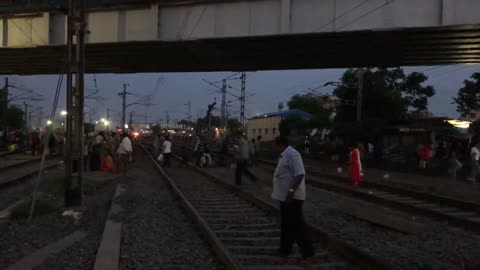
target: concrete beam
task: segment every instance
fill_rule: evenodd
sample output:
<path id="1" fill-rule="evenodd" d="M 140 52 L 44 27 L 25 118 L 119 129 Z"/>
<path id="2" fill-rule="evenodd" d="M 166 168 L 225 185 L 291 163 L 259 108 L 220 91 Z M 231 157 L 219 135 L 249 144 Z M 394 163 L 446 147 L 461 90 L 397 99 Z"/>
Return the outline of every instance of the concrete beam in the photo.
<path id="1" fill-rule="evenodd" d="M 172 1 L 151 4 L 111 7 L 107 9 L 92 9 L 87 12 L 88 29 L 90 33 L 87 37 L 87 43 L 143 41 L 168 41 L 191 40 L 206 38 L 243 37 L 323 32 L 337 32 L 402 28 L 437 27 L 470 24 L 480 24 L 480 1 L 476 0 L 406 0 L 399 1 L 383 0 L 360 1 L 356 0 L 267 0 L 245 1 Z M 5 15 L 0 22 L 0 38 L 2 47 L 29 47 L 65 44 L 66 21 L 65 15 L 57 10 L 42 12 Z"/>

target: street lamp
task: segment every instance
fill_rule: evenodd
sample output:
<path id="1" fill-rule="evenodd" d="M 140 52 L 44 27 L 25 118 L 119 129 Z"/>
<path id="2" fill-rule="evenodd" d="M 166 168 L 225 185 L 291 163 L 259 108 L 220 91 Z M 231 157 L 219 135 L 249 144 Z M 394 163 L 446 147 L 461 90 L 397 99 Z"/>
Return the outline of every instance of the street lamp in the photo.
<path id="1" fill-rule="evenodd" d="M 61 110 L 61 115 L 64 116 L 68 115 L 67 114 L 67 111 L 63 110 L 62 112 Z"/>
<path id="2" fill-rule="evenodd" d="M 53 122 L 51 120 L 47 120 L 47 123 L 46 123 L 48 126 L 52 125 Z"/>

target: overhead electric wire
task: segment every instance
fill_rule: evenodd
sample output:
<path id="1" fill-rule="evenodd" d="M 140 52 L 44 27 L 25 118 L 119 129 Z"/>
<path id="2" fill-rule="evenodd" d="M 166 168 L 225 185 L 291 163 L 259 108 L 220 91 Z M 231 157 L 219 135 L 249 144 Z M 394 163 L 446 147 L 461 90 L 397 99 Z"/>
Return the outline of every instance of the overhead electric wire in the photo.
<path id="1" fill-rule="evenodd" d="M 336 29 L 336 31 L 340 30 L 350 25 L 367 16 L 389 5 L 395 1 L 396 0 L 387 0 L 386 3 L 385 3 L 378 7 L 373 9 L 366 13 L 365 13 L 362 15 L 351 21 Z"/>
<path id="2" fill-rule="evenodd" d="M 457 72 L 464 69 L 471 67 L 467 65 L 464 65 L 466 66 L 459 67 L 455 69 L 450 70 L 442 73 L 438 73 L 434 75 L 431 76 L 431 78 L 436 78 L 442 76 L 443 76 L 450 73 Z"/>
<path id="3" fill-rule="evenodd" d="M 203 9 L 201 14 L 197 20 L 196 24 L 194 26 L 191 31 L 189 36 L 187 37 L 190 38 L 191 38 L 194 32 L 201 21 L 208 8 L 208 5 L 203 8 L 205 9 Z"/>
<path id="4" fill-rule="evenodd" d="M 47 150 L 48 145 L 47 142 L 49 138 L 53 128 L 47 128 L 47 129 L 43 143 L 43 147 L 44 147 L 42 156 L 40 164 L 40 168 L 38 172 L 37 177 L 34 182 L 32 193 L 32 198 L 30 208 L 29 216 L 28 220 L 31 221 L 33 218 L 36 205 L 37 190 L 38 190 L 44 170 Z M 51 121 L 53 122 L 55 118 L 58 102 L 62 87 L 64 74 L 66 72 L 61 72 L 58 77 L 56 90 L 50 116 Z M 69 48 L 65 47 L 64 58 L 64 71 L 66 71 L 67 67 L 67 61 L 68 49 Z M 69 91 L 69 89 L 66 90 Z"/>
<path id="5" fill-rule="evenodd" d="M 315 32 L 320 30 L 335 22 L 339 19 L 343 17 L 356 9 L 362 6 L 368 2 L 370 1 L 368 0 L 366 0 L 355 6 L 338 16 L 333 18 L 333 19 L 325 24 L 314 29 L 310 32 Z"/>

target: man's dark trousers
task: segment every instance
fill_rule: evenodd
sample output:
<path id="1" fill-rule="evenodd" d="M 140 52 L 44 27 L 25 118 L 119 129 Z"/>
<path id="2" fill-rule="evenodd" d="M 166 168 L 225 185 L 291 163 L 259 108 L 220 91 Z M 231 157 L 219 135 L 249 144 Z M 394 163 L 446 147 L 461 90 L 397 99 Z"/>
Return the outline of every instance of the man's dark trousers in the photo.
<path id="1" fill-rule="evenodd" d="M 281 237 L 280 250 L 281 254 L 285 255 L 289 255 L 291 253 L 293 244 L 296 242 L 299 246 L 301 252 L 304 257 L 309 257 L 314 255 L 312 243 L 308 236 L 308 234 L 305 227 L 305 223 L 302 211 L 303 205 L 304 200 L 293 200 L 289 202 L 280 202 L 281 209 Z"/>
<path id="2" fill-rule="evenodd" d="M 247 167 L 248 161 L 246 160 L 237 160 L 236 164 L 235 181 L 236 185 L 241 185 L 242 179 L 242 174 L 245 173 L 251 180 L 255 181 L 258 179 L 257 178 Z"/>

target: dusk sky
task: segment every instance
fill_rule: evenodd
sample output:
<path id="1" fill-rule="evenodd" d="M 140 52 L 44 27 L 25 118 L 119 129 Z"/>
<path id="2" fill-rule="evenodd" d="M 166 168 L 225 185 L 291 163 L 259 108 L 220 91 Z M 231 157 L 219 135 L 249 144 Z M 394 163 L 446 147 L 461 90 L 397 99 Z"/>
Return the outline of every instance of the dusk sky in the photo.
<path id="1" fill-rule="evenodd" d="M 96 107 L 96 115 L 92 115 L 93 120 L 105 117 L 107 108 L 113 109 L 114 120 L 120 121 L 121 98 L 116 94 L 121 91 L 124 83 L 129 83 L 128 90 L 138 96 L 129 95 L 127 103 L 134 101 L 145 95 L 154 93 L 153 104 L 147 113 L 145 106 L 132 106 L 127 111 L 133 110 L 138 115 L 148 115 L 150 122 L 166 118 L 166 111 L 169 110 L 171 122 L 185 118 L 187 109 L 184 104 L 191 100 L 193 119 L 204 115 L 205 107 L 216 98 L 219 104 L 221 98 L 219 93 L 211 93 L 215 88 L 201 80 L 218 81 L 232 74 L 231 72 L 213 72 L 209 73 L 167 73 L 129 74 L 125 75 L 113 74 L 99 74 L 95 76 L 98 88 L 103 99 L 93 100 L 87 100 L 86 112 Z M 247 99 L 246 108 L 247 117 L 255 114 L 276 111 L 278 103 L 282 101 L 286 103 L 293 94 L 300 93 L 304 89 L 321 85 L 328 81 L 335 81 L 339 79 L 344 69 L 328 69 L 326 70 L 265 71 L 253 72 L 247 72 L 247 93 L 256 94 Z M 429 77 L 428 83 L 435 87 L 437 93 L 430 101 L 429 107 L 435 116 L 441 116 L 458 117 L 452 98 L 465 80 L 474 72 L 480 72 L 479 65 L 463 66 L 411 67 L 404 69 L 408 72 L 415 71 L 424 71 Z M 58 75 L 53 76 L 10 76 L 10 84 L 34 90 L 44 95 L 45 101 L 30 102 L 34 107 L 43 106 L 45 115 L 51 111 Z M 93 75 L 86 75 L 86 88 L 95 89 L 95 84 Z M 63 89 L 60 99 L 58 113 L 65 107 L 65 90 Z M 239 102 L 233 102 L 231 110 L 234 117 L 239 115 Z M 240 89 L 240 80 L 231 80 L 228 85 Z M 334 89 L 326 87 L 319 92 L 330 93 Z M 143 117 L 136 117 L 137 122 L 144 123 Z M 234 94 L 239 95 L 239 90 L 229 89 Z M 161 77 L 165 78 L 163 84 L 157 83 Z M 18 90 L 12 89 L 12 94 L 19 93 Z M 229 95 L 227 100 L 236 99 Z M 23 100 L 16 103 L 23 104 Z"/>

